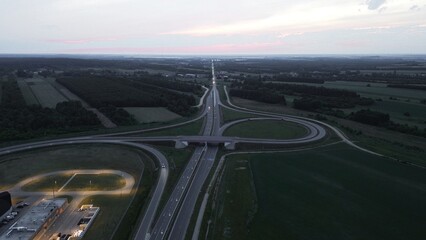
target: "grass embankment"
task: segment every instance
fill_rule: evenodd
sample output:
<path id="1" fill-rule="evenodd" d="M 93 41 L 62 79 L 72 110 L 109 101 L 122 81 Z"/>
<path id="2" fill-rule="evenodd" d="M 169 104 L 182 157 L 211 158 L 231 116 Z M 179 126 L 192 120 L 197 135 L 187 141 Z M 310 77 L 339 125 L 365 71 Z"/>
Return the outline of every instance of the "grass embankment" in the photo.
<path id="1" fill-rule="evenodd" d="M 209 237 L 213 239 L 422 239 L 426 236 L 425 221 L 426 208 L 421 205 L 426 199 L 426 175 L 424 169 L 406 165 L 384 158 L 365 153 L 341 143 L 340 144 L 319 149 L 298 152 L 242 155 L 231 156 L 227 161 L 225 174 L 221 184 L 220 195 L 216 198 L 224 200 L 217 206 L 214 232 Z M 251 195 L 248 168 L 244 169 L 244 159 L 250 162 L 256 192 L 256 196 Z M 252 202 L 257 199 L 258 208 Z"/>
<path id="2" fill-rule="evenodd" d="M 22 190 L 27 191 L 52 191 L 52 190 L 56 191 L 64 185 L 70 178 L 73 174 L 54 174 L 56 175 L 51 175 L 40 178 L 32 181 L 22 187 Z"/>
<path id="3" fill-rule="evenodd" d="M 77 174 L 65 187 L 62 191 L 107 191 L 119 189 L 125 186 L 126 182 L 124 178 L 116 174 L 100 173 L 102 174 Z"/>
<path id="4" fill-rule="evenodd" d="M 234 136 L 252 138 L 278 139 L 289 139 L 301 137 L 307 134 L 307 130 L 302 126 L 298 124 L 290 122 L 279 120 L 265 120 L 259 121 L 248 121 L 237 124 L 230 127 L 224 132 L 224 136 Z"/>
<path id="5" fill-rule="evenodd" d="M 219 197 L 215 198 L 215 205 L 219 206 L 215 210 L 214 214 L 221 217 L 216 218 L 212 225 L 213 226 L 211 239 L 245 239 L 248 237 L 247 224 L 249 220 L 253 218 L 257 207 L 256 192 L 253 184 L 250 166 L 247 160 L 240 157 L 238 160 L 232 160 L 227 162 L 221 176 L 223 179 L 220 184 L 219 191 Z M 208 214 L 209 210 L 205 213 Z"/>
<path id="6" fill-rule="evenodd" d="M 261 116 L 253 114 L 246 113 L 235 111 L 223 107 L 219 107 L 221 108 L 222 118 L 222 122 L 225 123 L 240 119 L 257 117 L 261 117 Z"/>

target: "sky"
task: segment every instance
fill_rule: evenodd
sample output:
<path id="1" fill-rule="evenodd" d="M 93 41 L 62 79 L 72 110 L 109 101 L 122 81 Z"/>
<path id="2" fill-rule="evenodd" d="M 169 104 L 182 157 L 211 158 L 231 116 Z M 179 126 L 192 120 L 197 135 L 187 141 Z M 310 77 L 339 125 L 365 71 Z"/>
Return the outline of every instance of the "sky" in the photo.
<path id="1" fill-rule="evenodd" d="M 248 54 L 252 55 L 275 54 L 426 54 L 426 0 L 255 0 L 19 0 L 0 0 L 0 54 L 122 54 L 149 55 L 154 54 L 165 55 Z"/>

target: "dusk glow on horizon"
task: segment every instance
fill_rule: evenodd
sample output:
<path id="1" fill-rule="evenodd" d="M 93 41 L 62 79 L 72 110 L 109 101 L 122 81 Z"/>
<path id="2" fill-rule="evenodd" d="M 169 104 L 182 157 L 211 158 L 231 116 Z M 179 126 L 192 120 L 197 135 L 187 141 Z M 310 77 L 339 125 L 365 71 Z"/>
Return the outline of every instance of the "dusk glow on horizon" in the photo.
<path id="1" fill-rule="evenodd" d="M 0 54 L 28 53 L 53 54 L 63 53 L 68 54 L 426 54 L 426 0 L 350 0 L 346 1 L 332 0 L 282 0 L 239 0 L 227 1 L 223 0 L 209 1 L 183 0 L 166 1 L 110 0 L 44 0 L 40 1 L 18 0 L 2 0 L 0 6 Z"/>

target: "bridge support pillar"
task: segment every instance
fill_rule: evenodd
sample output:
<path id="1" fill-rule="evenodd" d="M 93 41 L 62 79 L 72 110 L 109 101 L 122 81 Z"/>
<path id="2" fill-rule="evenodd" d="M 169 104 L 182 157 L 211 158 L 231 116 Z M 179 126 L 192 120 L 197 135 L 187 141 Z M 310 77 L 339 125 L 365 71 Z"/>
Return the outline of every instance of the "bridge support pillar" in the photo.
<path id="1" fill-rule="evenodd" d="M 224 145 L 225 148 L 229 150 L 235 150 L 235 142 L 225 142 Z"/>
<path id="2" fill-rule="evenodd" d="M 182 149 L 188 146 L 188 142 L 186 141 L 181 141 L 177 140 L 175 143 L 175 148 L 178 149 Z"/>

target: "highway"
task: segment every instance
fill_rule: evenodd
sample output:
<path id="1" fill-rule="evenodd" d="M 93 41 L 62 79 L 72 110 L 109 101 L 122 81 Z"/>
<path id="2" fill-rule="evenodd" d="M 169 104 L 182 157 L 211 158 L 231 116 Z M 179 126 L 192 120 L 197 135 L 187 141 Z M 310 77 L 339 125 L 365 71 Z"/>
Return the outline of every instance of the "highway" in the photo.
<path id="1" fill-rule="evenodd" d="M 21 151 L 62 145 L 100 143 L 124 145 L 137 148 L 151 153 L 157 159 L 159 174 L 155 187 L 151 193 L 151 198 L 145 211 L 134 234 L 134 239 L 184 239 L 191 219 L 195 210 L 195 206 L 201 190 L 213 166 L 218 150 L 218 145 L 228 143 L 287 144 L 304 144 L 320 140 L 326 135 L 326 130 L 321 126 L 321 122 L 299 117 L 281 114 L 274 114 L 250 110 L 235 106 L 231 103 L 227 94 L 228 106 L 222 104 L 219 95 L 216 85 L 216 78 L 213 60 L 211 65 L 212 73 L 211 91 L 206 91 L 201 101 L 206 100 L 203 109 L 199 116 L 191 120 L 166 126 L 149 129 L 130 131 L 117 133 L 42 141 L 12 146 L 0 149 L 0 156 Z M 307 130 L 307 134 L 299 138 L 283 140 L 275 139 L 264 139 L 229 137 L 221 135 L 230 126 L 246 121 L 257 121 L 266 119 L 280 120 L 293 122 L 303 125 Z M 141 143 L 165 142 L 164 141 L 199 143 L 177 182 L 168 184 L 174 184 L 174 187 L 162 210 L 158 209 L 167 182 L 169 171 L 168 161 L 157 149 Z M 205 119 L 201 136 L 133 137 L 129 135 L 181 126 L 203 118 Z M 265 117 L 256 117 L 238 120 L 220 126 L 220 106 L 237 111 L 257 114 Z M 348 141 L 343 134 L 339 132 L 338 136 Z"/>
<path id="2" fill-rule="evenodd" d="M 174 189 L 158 219 L 153 229 L 150 239 L 164 239 L 170 235 L 169 239 L 182 239 L 185 235 L 198 196 L 203 184 L 209 173 L 214 161 L 218 148 L 217 146 L 210 146 L 206 143 L 204 146 L 200 146 L 196 148 L 194 153 Z M 205 110 L 207 111 L 205 124 L 200 142 L 202 142 L 203 137 L 214 135 L 219 131 L 220 124 L 220 120 L 217 90 L 215 84 L 214 67 L 212 62 L 212 89 L 206 99 L 206 106 Z M 172 225 L 170 232 L 168 231 Z"/>

